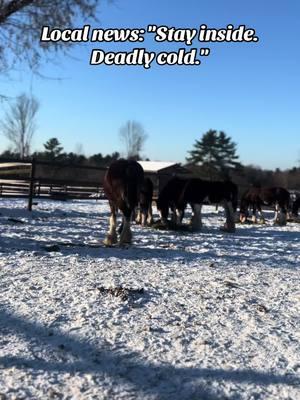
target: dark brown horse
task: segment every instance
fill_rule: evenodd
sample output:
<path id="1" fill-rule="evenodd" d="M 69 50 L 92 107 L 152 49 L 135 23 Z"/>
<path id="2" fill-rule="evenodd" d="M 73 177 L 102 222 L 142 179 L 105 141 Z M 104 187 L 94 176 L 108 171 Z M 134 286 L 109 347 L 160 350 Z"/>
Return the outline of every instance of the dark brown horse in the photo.
<path id="1" fill-rule="evenodd" d="M 136 161 L 120 159 L 112 163 L 105 175 L 103 185 L 105 193 L 109 201 L 111 212 L 109 223 L 109 230 L 105 239 L 104 244 L 109 246 L 113 244 L 117 243 L 116 220 L 116 217 L 118 209 L 122 212 L 123 216 L 122 231 L 121 229 L 119 244 L 131 243 L 132 235 L 130 228 L 130 223 L 133 212 L 138 203 L 142 184 L 144 179 L 144 172 L 142 167 Z"/>
<path id="2" fill-rule="evenodd" d="M 222 204 L 225 210 L 226 216 L 226 222 L 222 230 L 231 232 L 235 231 L 234 211 L 237 209 L 237 195 L 238 193 L 237 186 L 233 183 L 229 181 L 225 182 L 215 181 L 207 181 L 196 178 L 186 179 L 174 178 L 166 185 L 160 194 L 158 199 L 157 206 L 163 221 L 167 218 L 168 209 L 171 208 L 176 216 L 176 223 L 181 222 L 187 204 L 191 205 L 193 212 L 191 223 L 193 229 L 196 230 L 201 229 L 202 225 L 201 215 L 201 211 L 203 203 L 207 202 L 215 204 Z"/>
<path id="3" fill-rule="evenodd" d="M 182 192 L 188 181 L 189 180 L 177 177 L 173 177 L 173 178 L 169 180 L 160 192 L 157 201 L 157 208 L 159 212 L 161 219 L 163 223 L 167 223 L 169 208 L 172 212 L 172 219 L 174 223 L 181 223 L 184 215 L 184 211 L 187 203 L 183 204 L 180 200 Z"/>
<path id="4" fill-rule="evenodd" d="M 191 223 L 194 230 L 201 229 L 202 225 L 201 210 L 203 203 L 207 202 L 213 204 L 221 204 L 224 208 L 226 216 L 226 220 L 225 224 L 221 229 L 228 232 L 235 232 L 235 224 L 234 213 L 237 207 L 238 190 L 236 185 L 230 181 L 208 181 L 194 178 L 188 180 L 188 182 L 184 189 L 182 196 L 183 204 L 188 203 L 192 205 L 193 213 Z"/>
<path id="5" fill-rule="evenodd" d="M 260 219 L 263 223 L 265 220 L 262 211 L 262 205 L 275 206 L 275 215 L 274 222 L 280 225 L 286 225 L 287 213 L 289 206 L 290 200 L 290 196 L 289 192 L 285 189 L 281 187 L 252 187 L 246 191 L 243 195 L 241 199 L 240 212 L 240 219 L 241 223 L 246 222 L 249 212 L 249 208 L 252 208 L 253 213 L 252 218 L 255 224 L 257 220 L 256 212 L 258 211 Z"/>
<path id="6" fill-rule="evenodd" d="M 138 213 L 136 220 L 137 224 L 141 224 L 144 226 L 147 224 L 151 225 L 153 221 L 152 210 L 153 188 L 153 183 L 151 179 L 149 178 L 145 178 L 143 183 L 141 187 L 139 202 L 139 206 Z"/>

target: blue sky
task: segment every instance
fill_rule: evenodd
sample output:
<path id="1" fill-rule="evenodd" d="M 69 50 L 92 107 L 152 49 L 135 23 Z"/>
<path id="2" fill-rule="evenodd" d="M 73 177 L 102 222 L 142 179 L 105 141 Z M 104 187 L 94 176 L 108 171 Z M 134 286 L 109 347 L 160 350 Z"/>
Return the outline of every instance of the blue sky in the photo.
<path id="1" fill-rule="evenodd" d="M 243 163 L 259 165 L 266 168 L 289 168 L 295 166 L 300 156 L 300 121 L 299 117 L 300 77 L 300 55 L 299 34 L 300 2 L 296 0 L 253 0 L 249 2 L 234 0 L 197 1 L 161 0 L 142 1 L 136 0 L 117 0 L 114 5 L 102 5 L 99 28 L 141 28 L 151 24 L 198 29 L 201 24 L 219 28 L 232 24 L 236 26 L 244 24 L 255 29 L 260 39 L 259 43 L 210 43 L 206 46 L 211 48 L 210 56 L 202 59 L 202 66 L 153 66 L 149 71 L 141 67 L 110 67 L 89 65 L 90 52 L 94 47 L 117 51 L 127 50 L 138 46 L 134 44 L 101 43 L 97 44 L 83 43 L 72 50 L 72 57 L 59 57 L 57 65 L 47 63 L 41 70 L 44 75 L 58 79 L 42 79 L 29 73 L 24 67 L 10 80 L 0 77 L 0 92 L 14 97 L 24 91 L 35 95 L 40 101 L 41 105 L 38 117 L 38 128 L 34 141 L 34 149 L 42 149 L 42 144 L 51 137 L 57 137 L 67 151 L 74 151 L 78 143 L 82 144 L 85 154 L 121 152 L 125 149 L 119 138 L 119 129 L 130 118 L 143 124 L 148 135 L 143 154 L 154 160 L 183 161 L 196 140 L 209 129 L 224 130 L 237 144 L 238 153 Z M 141 46 L 155 52 L 180 48 L 182 44 L 155 43 L 150 36 Z M 0 150 L 7 148 L 7 142 L 1 136 Z M 194 47 L 204 47 L 199 42 L 194 41 Z"/>

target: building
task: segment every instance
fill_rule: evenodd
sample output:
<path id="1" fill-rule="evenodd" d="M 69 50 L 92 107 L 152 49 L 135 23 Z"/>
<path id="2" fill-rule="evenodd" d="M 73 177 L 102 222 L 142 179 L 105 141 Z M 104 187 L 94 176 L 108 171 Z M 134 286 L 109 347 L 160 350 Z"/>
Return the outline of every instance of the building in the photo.
<path id="1" fill-rule="evenodd" d="M 178 163 L 171 162 L 151 161 L 138 161 L 141 166 L 142 166 L 144 170 L 145 176 L 150 178 L 154 185 L 154 197 L 156 197 L 159 192 L 172 177 L 177 176 L 184 176 L 191 175 L 191 172 L 186 168 L 182 166 Z"/>

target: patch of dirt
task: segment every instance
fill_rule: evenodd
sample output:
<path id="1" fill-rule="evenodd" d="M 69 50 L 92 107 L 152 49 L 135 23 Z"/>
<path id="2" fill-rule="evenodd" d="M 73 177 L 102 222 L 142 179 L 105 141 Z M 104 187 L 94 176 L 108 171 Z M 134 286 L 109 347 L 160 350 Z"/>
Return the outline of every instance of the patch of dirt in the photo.
<path id="1" fill-rule="evenodd" d="M 108 288 L 102 287 L 98 287 L 98 291 L 99 290 L 101 294 L 106 295 L 111 295 L 111 296 L 120 298 L 123 301 L 131 300 L 135 300 L 140 295 L 144 294 L 144 288 L 136 289 L 120 287 L 111 288 L 113 287 Z"/>

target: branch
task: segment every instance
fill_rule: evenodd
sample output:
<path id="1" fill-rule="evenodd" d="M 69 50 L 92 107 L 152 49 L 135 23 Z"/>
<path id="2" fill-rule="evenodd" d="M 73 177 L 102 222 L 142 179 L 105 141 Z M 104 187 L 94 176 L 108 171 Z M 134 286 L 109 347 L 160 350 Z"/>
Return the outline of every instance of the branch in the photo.
<path id="1" fill-rule="evenodd" d="M 13 14 L 21 10 L 34 2 L 34 0 L 11 0 L 10 2 L 3 6 L 0 10 L 0 24 L 2 24 Z"/>

